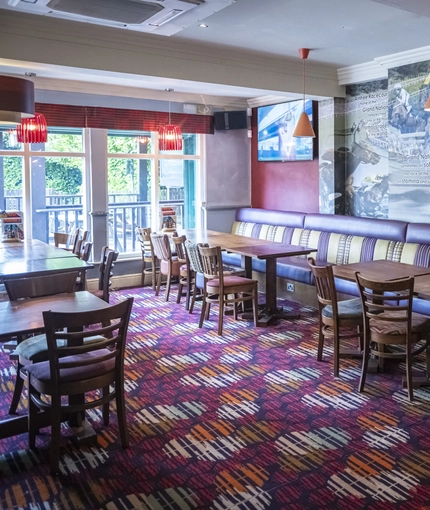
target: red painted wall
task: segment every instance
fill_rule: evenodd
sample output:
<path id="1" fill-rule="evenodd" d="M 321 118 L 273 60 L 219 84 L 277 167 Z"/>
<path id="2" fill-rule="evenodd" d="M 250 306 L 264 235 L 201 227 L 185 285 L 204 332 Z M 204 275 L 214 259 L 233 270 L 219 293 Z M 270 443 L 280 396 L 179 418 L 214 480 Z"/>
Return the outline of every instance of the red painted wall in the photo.
<path id="1" fill-rule="evenodd" d="M 257 131 L 257 120 L 256 109 L 253 109 L 251 124 L 252 129 L 251 152 L 251 201 L 252 207 L 279 210 L 297 211 L 310 213 L 319 211 L 319 170 L 318 157 L 312 161 L 300 162 L 258 162 Z"/>

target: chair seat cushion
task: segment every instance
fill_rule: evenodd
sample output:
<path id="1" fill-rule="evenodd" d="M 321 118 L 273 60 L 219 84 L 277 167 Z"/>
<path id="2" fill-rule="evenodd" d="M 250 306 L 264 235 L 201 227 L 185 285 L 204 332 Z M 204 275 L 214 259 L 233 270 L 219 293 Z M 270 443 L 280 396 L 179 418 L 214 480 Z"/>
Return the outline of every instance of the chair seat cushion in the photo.
<path id="1" fill-rule="evenodd" d="M 17 346 L 13 354 L 17 355 L 34 363 L 47 360 L 48 358 L 48 347 L 45 333 L 40 335 L 34 336 L 20 342 Z M 83 342 L 88 343 L 104 340 L 104 337 L 98 335 L 86 338 Z M 58 346 L 65 346 L 65 340 L 58 340 Z"/>
<path id="2" fill-rule="evenodd" d="M 183 265 L 183 261 L 177 259 L 172 261 L 172 276 L 179 276 L 181 267 Z M 162 274 L 167 274 L 168 272 L 168 267 L 169 263 L 165 260 L 161 260 L 160 265 L 160 270 Z"/>
<path id="3" fill-rule="evenodd" d="M 406 336 L 406 322 L 399 322 L 381 321 L 377 319 L 370 319 L 370 327 L 371 331 L 380 335 L 402 336 Z M 416 313 L 412 313 L 411 324 L 412 333 L 415 334 L 430 331 L 430 317 Z M 392 314 L 401 317 L 405 317 L 405 315 L 399 313 Z"/>
<path id="4" fill-rule="evenodd" d="M 258 281 L 234 275 L 224 276 L 224 288 L 232 287 L 239 285 L 247 285 L 256 283 Z M 219 287 L 219 278 L 215 278 L 207 281 L 207 287 L 211 288 L 212 287 Z"/>
<path id="5" fill-rule="evenodd" d="M 105 361 L 92 364 L 85 366 L 80 366 L 77 368 L 70 368 L 60 369 L 60 377 L 62 383 L 71 383 L 94 378 L 105 374 L 113 370 L 115 365 L 115 358 L 110 359 Z M 44 361 L 42 362 L 34 363 L 25 368 L 26 372 L 46 384 L 50 382 L 50 368 L 49 361 Z M 99 357 L 110 353 L 109 349 L 101 349 L 99 350 L 62 358 L 62 361 L 77 361 L 82 360 L 95 359 Z"/>
<path id="6" fill-rule="evenodd" d="M 358 297 L 357 299 L 346 300 L 338 302 L 338 318 L 342 320 L 351 319 L 360 319 L 362 316 L 362 306 L 361 301 Z M 327 318 L 332 319 L 333 317 L 333 310 L 331 305 L 326 305 L 322 310 L 322 315 Z"/>

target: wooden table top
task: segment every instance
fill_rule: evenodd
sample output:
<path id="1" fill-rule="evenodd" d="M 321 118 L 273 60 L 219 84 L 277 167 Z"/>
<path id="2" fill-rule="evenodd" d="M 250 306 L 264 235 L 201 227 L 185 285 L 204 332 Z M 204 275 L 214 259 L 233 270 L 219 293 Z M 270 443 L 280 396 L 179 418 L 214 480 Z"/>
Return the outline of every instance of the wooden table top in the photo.
<path id="1" fill-rule="evenodd" d="M 17 261 L 21 262 L 27 260 L 62 258 L 77 258 L 76 255 L 69 251 L 50 245 L 38 240 L 25 240 L 21 242 L 14 242 L 0 243 L 0 263 L 12 261 Z"/>
<path id="2" fill-rule="evenodd" d="M 286 256 L 290 256 L 308 254 L 317 250 L 298 246 L 280 243 L 275 241 L 267 241 L 250 237 L 208 230 L 204 231 L 190 230 L 183 231 L 187 238 L 194 242 L 207 243 L 211 246 L 219 245 L 224 249 L 242 255 L 261 259 L 276 258 Z"/>
<path id="3" fill-rule="evenodd" d="M 109 304 L 87 291 L 79 292 L 24 300 L 0 302 L 0 336 L 7 340 L 13 335 L 30 333 L 42 330 L 44 326 L 42 312 L 50 310 L 61 312 L 79 312 L 107 308 Z"/>
<path id="4" fill-rule="evenodd" d="M 416 277 L 430 274 L 430 268 L 428 268 L 387 260 L 375 260 L 371 261 L 350 264 L 341 264 L 333 266 L 333 272 L 334 276 L 355 282 L 355 271 L 359 272 L 364 277 L 368 279 L 377 281 L 392 280 L 408 277 Z"/>
<path id="5" fill-rule="evenodd" d="M 81 271 L 94 267 L 93 265 L 82 260 L 74 256 L 74 257 L 39 259 L 33 259 L 11 260 L 0 262 L 0 279 L 22 277 L 38 276 L 45 275 L 68 272 L 69 271 Z"/>

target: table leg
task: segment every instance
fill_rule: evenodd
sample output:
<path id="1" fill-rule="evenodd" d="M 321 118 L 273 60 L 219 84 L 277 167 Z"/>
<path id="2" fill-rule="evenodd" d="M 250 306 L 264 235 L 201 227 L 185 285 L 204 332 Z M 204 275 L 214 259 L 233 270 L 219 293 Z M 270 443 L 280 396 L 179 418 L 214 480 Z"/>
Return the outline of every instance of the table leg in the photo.
<path id="1" fill-rule="evenodd" d="M 266 307 L 263 315 L 259 317 L 258 326 L 266 326 L 273 319 L 300 319 L 300 314 L 283 310 L 282 308 L 277 308 L 277 291 L 276 268 L 276 258 L 268 258 L 266 261 Z"/>

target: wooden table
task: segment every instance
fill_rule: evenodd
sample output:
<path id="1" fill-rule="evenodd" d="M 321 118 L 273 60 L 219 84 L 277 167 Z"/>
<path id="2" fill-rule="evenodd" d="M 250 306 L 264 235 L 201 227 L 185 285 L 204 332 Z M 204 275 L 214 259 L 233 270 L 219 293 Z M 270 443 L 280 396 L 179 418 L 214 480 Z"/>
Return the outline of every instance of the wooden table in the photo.
<path id="1" fill-rule="evenodd" d="M 85 288 L 85 280 L 86 270 L 95 266 L 80 259 L 72 253 L 37 240 L 27 240 L 22 242 L 6 243 L 0 243 L 0 281 L 7 279 L 49 275 L 74 271 L 78 271 L 81 277 L 82 288 Z"/>
<path id="2" fill-rule="evenodd" d="M 393 280 L 408 277 L 416 277 L 430 274 L 430 268 L 423 267 L 387 260 L 371 260 L 373 261 L 362 262 L 342 265 L 342 264 L 333 266 L 333 276 L 351 281 L 355 281 L 355 272 L 359 272 L 364 277 L 370 280 L 384 281 L 385 280 Z"/>
<path id="3" fill-rule="evenodd" d="M 218 245 L 227 251 L 242 255 L 242 267 L 245 269 L 247 277 L 252 277 L 252 258 L 258 258 L 266 261 L 266 304 L 263 312 L 258 321 L 258 326 L 265 326 L 273 319 L 279 318 L 290 319 L 299 318 L 299 315 L 284 311 L 277 306 L 276 258 L 309 254 L 315 252 L 315 249 L 310 249 L 298 246 L 237 235 L 208 230 L 206 231 L 184 230 L 186 237 L 194 242 L 208 243 L 211 247 Z"/>
<path id="4" fill-rule="evenodd" d="M 415 265 L 386 260 L 376 260 L 372 261 L 362 262 L 343 265 L 337 265 L 333 266 L 333 276 L 351 281 L 355 281 L 355 272 L 359 272 L 364 277 L 371 280 L 381 281 L 388 280 L 394 280 L 409 277 L 414 277 L 414 294 L 425 299 L 430 299 L 430 268 L 421 267 Z M 413 380 L 414 387 L 430 385 L 430 379 L 427 377 L 414 377 Z M 379 367 L 379 360 L 373 363 L 369 363 L 368 372 L 373 373 L 384 367 Z M 402 384 L 406 387 L 405 379 Z"/>
<path id="5" fill-rule="evenodd" d="M 12 302 L 8 301 L 0 302 L 0 341 L 4 341 L 8 339 L 13 335 L 40 332 L 44 327 L 42 312 L 49 310 L 61 312 L 79 312 L 107 308 L 109 304 L 87 291 L 66 294 L 52 296 Z M 0 439 L 14 435 L 28 432 L 28 417 L 25 415 L 3 419 L 0 423 Z M 88 431 L 85 431 L 83 435 L 88 436 Z M 47 418 L 45 425 L 50 424 Z"/>
<path id="6" fill-rule="evenodd" d="M 41 259 L 64 258 L 76 258 L 76 255 L 69 251 L 48 244 L 38 240 L 32 239 L 34 240 L 26 240 L 18 242 L 0 242 L 0 263 L 17 260 L 21 261 L 31 259 Z"/>

